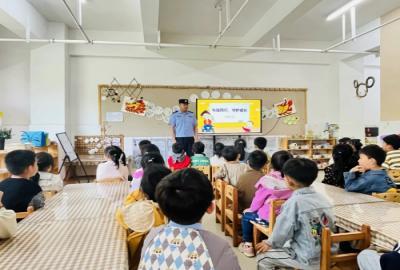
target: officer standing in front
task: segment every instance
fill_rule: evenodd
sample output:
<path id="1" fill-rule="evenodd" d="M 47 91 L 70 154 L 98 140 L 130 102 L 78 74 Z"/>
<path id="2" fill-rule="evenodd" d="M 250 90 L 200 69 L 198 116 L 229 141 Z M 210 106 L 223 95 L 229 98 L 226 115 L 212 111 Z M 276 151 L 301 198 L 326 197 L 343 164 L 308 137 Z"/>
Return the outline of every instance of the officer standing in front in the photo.
<path id="1" fill-rule="evenodd" d="M 184 147 L 185 151 L 189 156 L 193 156 L 192 147 L 196 138 L 197 141 L 196 122 L 196 118 L 194 113 L 188 110 L 189 103 L 188 99 L 179 99 L 179 106 L 180 110 L 173 113 L 170 118 L 169 125 L 171 126 L 173 139 L 175 142 L 179 143 Z"/>

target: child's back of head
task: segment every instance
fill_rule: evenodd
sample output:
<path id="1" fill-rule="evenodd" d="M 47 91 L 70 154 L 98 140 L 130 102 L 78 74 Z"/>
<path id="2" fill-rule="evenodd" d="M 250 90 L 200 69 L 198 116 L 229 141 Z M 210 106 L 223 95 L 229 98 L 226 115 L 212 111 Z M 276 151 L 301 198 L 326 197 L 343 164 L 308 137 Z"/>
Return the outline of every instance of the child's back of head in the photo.
<path id="1" fill-rule="evenodd" d="M 54 160 L 52 156 L 47 152 L 40 152 L 36 154 L 36 159 L 38 167 L 38 171 L 41 172 L 47 172 L 51 170 L 54 166 Z"/>
<path id="2" fill-rule="evenodd" d="M 264 150 L 267 145 L 267 139 L 263 137 L 258 137 L 254 139 L 254 145 L 260 150 Z"/>
<path id="3" fill-rule="evenodd" d="M 195 142 L 193 145 L 192 149 L 194 154 L 204 154 L 205 146 L 202 142 Z"/>
<path id="4" fill-rule="evenodd" d="M 165 162 L 163 158 L 160 153 L 154 152 L 149 152 L 143 155 L 145 156 L 142 157 L 141 164 L 142 168 L 144 169 L 151 164 L 159 164 L 164 166 L 165 164 Z"/>
<path id="5" fill-rule="evenodd" d="M 223 143 L 216 143 L 214 146 L 214 151 L 215 155 L 218 155 L 216 156 L 220 157 L 222 156 L 222 152 L 224 148 L 225 147 Z"/>
<path id="6" fill-rule="evenodd" d="M 293 158 L 293 157 L 291 153 L 285 150 L 281 150 L 274 153 L 271 158 L 271 168 L 275 171 L 281 172 L 282 178 L 283 176 L 282 169 L 287 161 Z"/>
<path id="7" fill-rule="evenodd" d="M 127 165 L 126 158 L 125 154 L 120 147 L 116 146 L 109 146 L 105 148 L 104 151 L 105 156 L 112 160 L 116 167 L 119 168 L 120 165 L 126 166 Z"/>
<path id="8" fill-rule="evenodd" d="M 159 182 L 165 177 L 171 173 L 171 170 L 160 164 L 152 164 L 150 165 L 145 168 L 140 187 L 144 194 L 145 194 L 147 198 L 155 202 L 156 202 L 155 193 L 156 188 Z"/>
<path id="9" fill-rule="evenodd" d="M 244 161 L 246 157 L 246 151 L 245 151 L 247 144 L 245 140 L 243 139 L 237 139 L 234 143 L 234 147 L 236 148 L 240 155 L 239 161 Z"/>
<path id="10" fill-rule="evenodd" d="M 268 160 L 266 153 L 260 150 L 255 150 L 249 154 L 248 161 L 249 166 L 254 170 L 259 171 L 267 164 Z"/>
<path id="11" fill-rule="evenodd" d="M 143 152 L 142 150 L 143 155 L 147 153 L 151 153 L 155 152 L 156 153 L 160 153 L 160 151 L 157 145 L 151 144 L 152 143 L 148 144 L 145 144 L 142 148 Z"/>
<path id="12" fill-rule="evenodd" d="M 29 178 L 35 175 L 37 171 L 37 169 L 35 166 L 35 154 L 33 151 L 25 150 L 15 150 L 8 153 L 5 158 L 5 162 L 7 170 L 13 175 L 17 176 L 21 176 L 25 174 L 26 174 L 27 178 Z"/>
<path id="13" fill-rule="evenodd" d="M 285 164 L 282 171 L 286 177 L 293 181 L 297 184 L 298 188 L 311 186 L 317 177 L 318 173 L 318 168 L 315 162 L 311 160 L 303 158 L 296 158 L 288 160 Z"/>
<path id="14" fill-rule="evenodd" d="M 172 146 L 172 150 L 174 154 L 182 154 L 184 152 L 184 148 L 182 144 L 178 143 L 174 143 Z"/>
<path id="15" fill-rule="evenodd" d="M 212 203 L 213 197 L 213 190 L 209 180 L 202 172 L 192 168 L 188 168 L 171 174 L 164 178 L 158 185 L 156 189 L 156 199 L 163 213 L 171 220 L 176 223 L 183 225 L 188 225 L 200 222 L 200 220 Z"/>
<path id="16" fill-rule="evenodd" d="M 148 140 L 141 140 L 138 145 L 142 156 L 145 152 L 144 147 L 145 145 L 149 145 L 152 143 Z"/>
<path id="17" fill-rule="evenodd" d="M 236 161 L 238 159 L 239 153 L 237 149 L 233 146 L 225 146 L 222 151 L 222 155 L 226 161 L 230 162 L 232 161 Z"/>

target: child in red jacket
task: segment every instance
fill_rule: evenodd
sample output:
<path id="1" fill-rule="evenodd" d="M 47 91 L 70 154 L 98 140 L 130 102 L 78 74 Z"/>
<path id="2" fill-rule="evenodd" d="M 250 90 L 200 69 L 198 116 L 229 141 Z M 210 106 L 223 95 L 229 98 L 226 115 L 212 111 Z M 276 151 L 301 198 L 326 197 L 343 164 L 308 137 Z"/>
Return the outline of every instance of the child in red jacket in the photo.
<path id="1" fill-rule="evenodd" d="M 169 168 L 173 171 L 179 170 L 190 167 L 191 161 L 190 157 L 186 154 L 182 145 L 178 143 L 174 143 L 172 146 L 173 155 L 168 158 L 168 164 Z"/>

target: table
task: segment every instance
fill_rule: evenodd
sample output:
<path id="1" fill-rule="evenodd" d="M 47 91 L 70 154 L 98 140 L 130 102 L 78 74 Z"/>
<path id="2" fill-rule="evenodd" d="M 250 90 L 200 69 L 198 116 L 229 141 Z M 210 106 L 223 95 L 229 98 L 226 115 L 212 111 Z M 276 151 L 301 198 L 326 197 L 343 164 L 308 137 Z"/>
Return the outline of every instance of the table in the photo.
<path id="1" fill-rule="evenodd" d="M 129 191 L 129 182 L 114 184 L 99 184 L 95 183 L 66 185 L 62 192 L 51 198 L 43 209 L 36 211 L 18 224 L 18 231 L 14 238 L 0 242 L 0 269 L 104 269 L 128 269 L 128 252 L 126 242 L 126 232 L 115 220 L 115 211 Z"/>
<path id="2" fill-rule="evenodd" d="M 380 203 L 348 205 L 342 206 L 337 206 L 334 208 L 336 220 L 336 225 L 339 227 L 349 231 L 360 230 L 362 224 L 368 224 L 371 228 L 371 240 L 373 244 L 391 250 L 396 243 L 400 240 L 400 204 L 389 202 L 380 202 Z"/>
<path id="3" fill-rule="evenodd" d="M 349 192 L 345 191 L 344 189 L 340 188 L 334 186 L 321 183 L 314 183 L 312 186 L 317 192 L 323 194 L 333 206 L 349 205 L 358 204 L 385 202 L 383 199 L 378 198 L 368 195 L 359 193 Z"/>

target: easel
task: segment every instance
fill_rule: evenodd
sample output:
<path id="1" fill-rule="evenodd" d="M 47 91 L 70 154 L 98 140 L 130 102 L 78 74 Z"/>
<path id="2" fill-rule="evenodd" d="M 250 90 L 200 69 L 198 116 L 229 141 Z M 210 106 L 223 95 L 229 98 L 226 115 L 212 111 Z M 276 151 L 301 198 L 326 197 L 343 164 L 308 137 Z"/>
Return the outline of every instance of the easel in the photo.
<path id="1" fill-rule="evenodd" d="M 56 135 L 65 154 L 61 165 L 58 173 L 60 174 L 60 173 L 62 169 L 66 163 L 67 162 L 70 164 L 75 161 L 77 160 L 81 167 L 88 182 L 89 184 L 90 180 L 87 173 L 85 168 L 78 154 L 74 149 L 73 151 L 73 147 L 66 133 L 65 132 L 63 133 L 57 133 Z M 66 176 L 67 178 L 71 167 L 71 166 L 66 167 Z M 73 158 L 70 157 L 70 154 L 72 154 Z"/>

